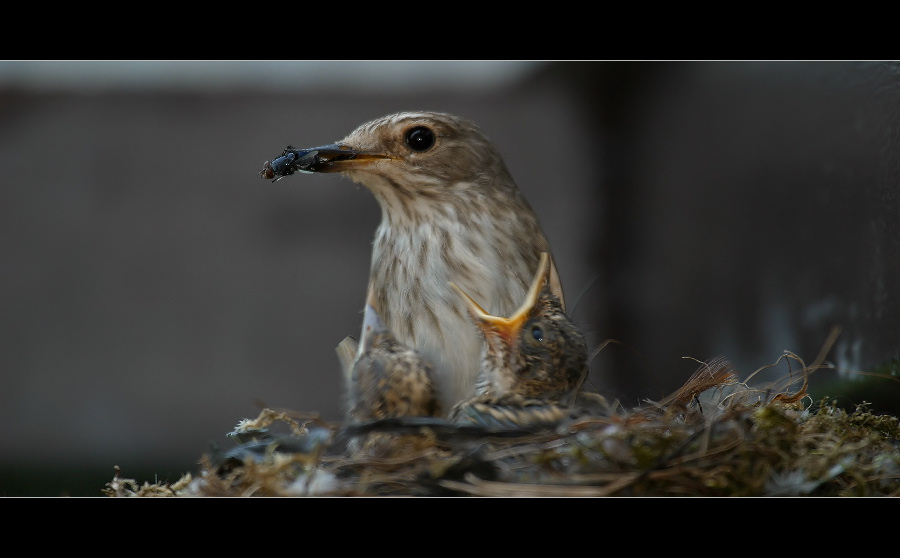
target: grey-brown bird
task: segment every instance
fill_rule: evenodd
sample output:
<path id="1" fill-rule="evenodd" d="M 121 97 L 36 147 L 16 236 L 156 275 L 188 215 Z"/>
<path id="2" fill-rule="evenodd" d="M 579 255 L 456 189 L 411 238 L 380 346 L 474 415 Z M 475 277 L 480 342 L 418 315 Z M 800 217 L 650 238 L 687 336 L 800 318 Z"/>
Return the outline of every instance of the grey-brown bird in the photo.
<path id="1" fill-rule="evenodd" d="M 453 284 L 465 302 L 471 317 L 484 341 L 480 372 L 476 384 L 476 395 L 457 404 L 450 411 L 449 418 L 457 422 L 474 422 L 486 426 L 517 426 L 550 423 L 560 420 L 569 414 L 577 392 L 588 371 L 587 345 L 583 333 L 567 315 L 560 301 L 550 290 L 550 256 L 544 252 L 530 288 L 518 310 L 507 317 L 496 316 L 489 313 L 461 288 Z M 594 406 L 605 403 L 604 399 L 588 396 L 578 402 Z"/>
<path id="2" fill-rule="evenodd" d="M 407 417 L 434 417 L 442 415 L 441 405 L 437 397 L 432 377 L 433 365 L 416 351 L 401 344 L 384 325 L 374 308 L 368 303 L 365 307 L 361 337 L 357 345 L 349 336 L 337 346 L 338 355 L 344 368 L 348 401 L 347 417 L 349 423 L 363 423 L 374 420 Z M 433 441 L 427 430 L 418 433 L 400 434 L 376 431 L 350 439 L 348 449 L 351 454 L 386 456 L 413 452 L 432 445 Z M 347 354 L 355 348 L 355 355 L 351 357 Z"/>
<path id="3" fill-rule="evenodd" d="M 344 367 L 348 402 L 347 418 L 353 422 L 404 416 L 437 416 L 441 414 L 441 406 L 437 398 L 433 379 L 433 365 L 416 351 L 401 344 L 384 325 L 375 309 L 368 303 L 365 308 L 362 330 L 355 357 Z M 345 340 L 341 345 L 352 343 Z M 339 346 L 339 355 L 344 347 Z"/>
<path id="4" fill-rule="evenodd" d="M 381 206 L 382 217 L 373 242 L 369 287 L 383 322 L 402 344 L 415 349 L 434 364 L 439 395 L 445 409 L 474 394 L 483 341 L 473 327 L 458 294 L 448 285 L 452 281 L 481 303 L 486 312 L 503 316 L 514 312 L 526 293 L 542 252 L 551 250 L 534 211 L 516 185 L 498 150 L 472 122 L 452 115 L 433 112 L 403 112 L 367 122 L 336 143 L 307 149 L 286 148 L 280 157 L 266 163 L 261 176 L 276 180 L 295 172 L 337 172 L 368 188 Z M 551 260 L 549 288 L 564 308 L 563 293 L 558 274 Z"/>

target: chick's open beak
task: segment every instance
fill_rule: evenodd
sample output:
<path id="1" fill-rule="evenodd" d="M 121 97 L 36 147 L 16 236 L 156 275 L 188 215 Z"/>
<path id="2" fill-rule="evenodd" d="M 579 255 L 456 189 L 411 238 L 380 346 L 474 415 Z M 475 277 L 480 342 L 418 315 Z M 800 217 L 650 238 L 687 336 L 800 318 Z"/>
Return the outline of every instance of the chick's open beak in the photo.
<path id="1" fill-rule="evenodd" d="M 473 317 L 477 326 L 486 333 L 490 330 L 496 331 L 508 342 L 512 342 L 518 335 L 523 325 L 529 317 L 533 308 L 537 303 L 540 292 L 549 279 L 550 271 L 550 262 L 548 253 L 542 253 L 536 274 L 523 302 L 513 315 L 506 317 L 494 316 L 488 313 L 455 283 L 450 282 L 451 287 L 461 294 L 467 305 L 469 312 Z"/>

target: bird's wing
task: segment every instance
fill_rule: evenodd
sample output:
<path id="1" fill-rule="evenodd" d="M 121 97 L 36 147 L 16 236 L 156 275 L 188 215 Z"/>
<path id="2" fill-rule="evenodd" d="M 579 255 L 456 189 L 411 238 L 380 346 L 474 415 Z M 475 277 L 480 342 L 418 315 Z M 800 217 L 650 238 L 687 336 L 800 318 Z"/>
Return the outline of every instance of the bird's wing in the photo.
<path id="1" fill-rule="evenodd" d="M 459 404 L 452 409 L 449 416 L 452 422 L 463 425 L 475 425 L 485 428 L 509 428 L 550 427 L 567 418 L 568 410 L 564 407 L 554 402 L 548 402 L 532 399 L 523 399 L 517 396 L 505 398 L 480 397 L 476 396 Z"/>

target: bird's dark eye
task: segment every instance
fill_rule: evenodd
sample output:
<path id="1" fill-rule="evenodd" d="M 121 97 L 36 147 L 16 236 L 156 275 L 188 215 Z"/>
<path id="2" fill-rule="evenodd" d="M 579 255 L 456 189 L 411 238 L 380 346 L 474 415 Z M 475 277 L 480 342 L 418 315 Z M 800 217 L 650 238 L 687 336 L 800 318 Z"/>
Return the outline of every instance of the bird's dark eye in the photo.
<path id="1" fill-rule="evenodd" d="M 544 333 L 541 327 L 537 326 L 533 326 L 531 332 L 532 335 L 535 340 L 539 341 L 543 341 L 544 337 Z"/>
<path id="2" fill-rule="evenodd" d="M 431 148 L 435 142 L 435 136 L 432 130 L 423 126 L 419 126 L 413 128 L 406 132 L 405 139 L 407 145 L 414 151 L 423 152 Z"/>

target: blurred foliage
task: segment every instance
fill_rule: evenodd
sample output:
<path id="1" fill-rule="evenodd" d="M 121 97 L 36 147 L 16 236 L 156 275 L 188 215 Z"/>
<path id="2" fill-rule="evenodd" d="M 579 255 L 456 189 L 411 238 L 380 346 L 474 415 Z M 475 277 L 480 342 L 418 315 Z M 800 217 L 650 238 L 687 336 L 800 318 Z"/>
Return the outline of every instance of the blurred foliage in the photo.
<path id="1" fill-rule="evenodd" d="M 845 410 L 852 411 L 856 406 L 864 403 L 874 412 L 896 416 L 900 416 L 900 359 L 892 359 L 870 371 L 836 378 L 832 380 L 811 386 L 810 395 L 815 399 L 826 397 L 834 401 L 836 405 Z"/>

